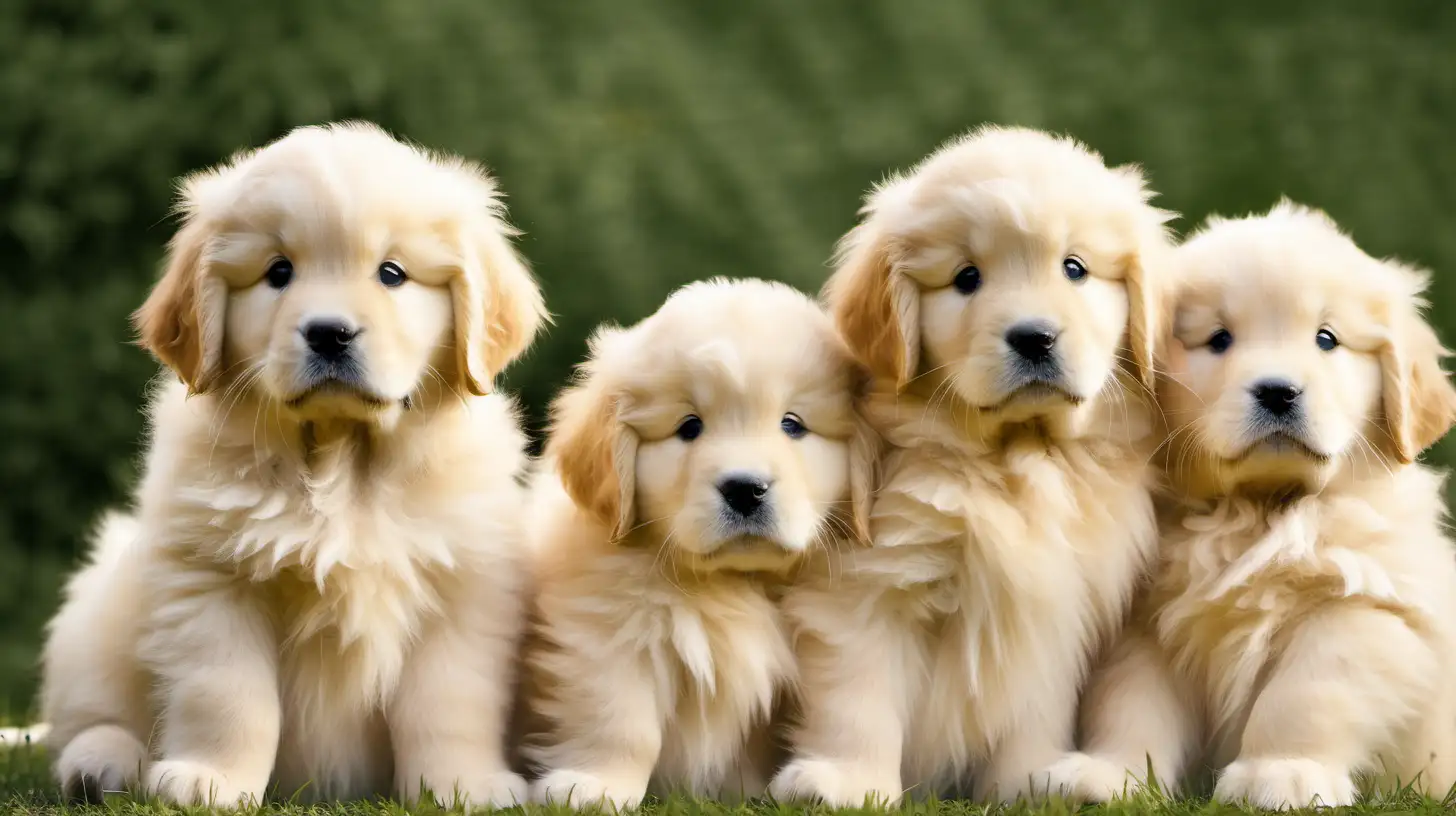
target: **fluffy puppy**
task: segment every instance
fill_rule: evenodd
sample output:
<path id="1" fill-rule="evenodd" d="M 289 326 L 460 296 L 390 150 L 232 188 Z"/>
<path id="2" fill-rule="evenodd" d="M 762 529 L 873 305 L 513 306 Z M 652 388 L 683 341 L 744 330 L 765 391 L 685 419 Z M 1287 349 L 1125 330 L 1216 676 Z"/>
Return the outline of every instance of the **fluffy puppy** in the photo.
<path id="1" fill-rule="evenodd" d="M 794 679 L 793 653 L 776 604 L 780 587 L 807 554 L 853 536 L 853 506 L 863 506 L 875 446 L 855 408 L 864 375 L 828 319 L 810 299 L 781 283 L 718 280 L 686 286 L 670 297 L 657 313 L 629 329 L 603 328 L 594 338 L 579 381 L 557 400 L 545 468 L 535 480 L 532 541 L 536 560 L 538 639 L 530 654 L 535 711 L 546 731 L 527 750 L 543 772 L 533 792 L 540 801 L 634 805 L 648 790 L 733 798 L 761 793 L 772 770 L 771 714 Z"/>
<path id="2" fill-rule="evenodd" d="M 136 783 L 168 802 L 230 805 L 263 797 L 271 780 L 284 796 L 342 798 L 392 792 L 413 800 L 423 789 L 492 804 L 523 800 L 527 790 L 502 757 L 514 652 L 524 617 L 517 472 L 524 466 L 523 440 L 511 401 L 489 393 L 495 373 L 525 348 L 545 317 L 539 290 L 511 247 L 494 183 L 479 167 L 401 144 L 368 124 L 310 127 L 182 181 L 180 207 L 184 217 L 162 278 L 135 316 L 142 343 L 182 379 L 158 385 L 150 407 L 151 437 L 134 517 L 115 516 L 105 525 L 87 566 L 72 579 L 45 648 L 43 697 L 61 784 L 72 794 L 94 795 Z"/>
<path id="3" fill-rule="evenodd" d="M 1156 542 L 1147 460 L 1157 443 L 1159 423 L 1149 399 L 1157 300 L 1151 290 L 1168 214 L 1150 206 L 1141 173 L 1131 167 L 1113 168 L 1075 141 L 1028 130 L 986 128 L 946 144 L 907 175 L 892 177 L 870 195 L 863 222 L 845 237 L 827 295 L 840 330 L 877 377 L 870 415 L 890 445 L 871 516 L 873 546 L 794 590 L 784 603 L 796 629 L 805 712 L 793 740 L 795 757 L 771 785 L 778 798 L 814 797 L 845 806 L 899 798 L 907 788 L 925 794 L 971 791 L 983 799 L 1012 799 L 1045 788 L 1044 768 L 1072 745 L 1077 700 L 1089 655 L 1122 618 L 1133 586 Z"/>
<path id="4" fill-rule="evenodd" d="M 1177 251 L 1176 315 L 1161 394 L 1171 426 L 1166 465 L 1180 501 L 1163 529 L 1162 562 L 1120 645 L 1092 682 L 1084 706 L 1085 751 L 1058 764 L 1056 782 L 1083 797 L 1106 800 L 1136 786 L 1152 768 L 1159 785 L 1176 786 L 1200 759 L 1221 770 L 1215 797 L 1273 808 L 1351 804 L 1356 774 L 1374 774 L 1383 784 L 1415 782 L 1440 796 L 1456 781 L 1456 691 L 1448 681 L 1456 663 L 1456 566 L 1444 528 L 1443 475 L 1414 461 L 1456 421 L 1456 396 L 1439 362 L 1447 353 L 1419 313 L 1428 275 L 1400 263 L 1369 258 L 1322 213 L 1283 202 L 1265 216 L 1211 221 Z"/>

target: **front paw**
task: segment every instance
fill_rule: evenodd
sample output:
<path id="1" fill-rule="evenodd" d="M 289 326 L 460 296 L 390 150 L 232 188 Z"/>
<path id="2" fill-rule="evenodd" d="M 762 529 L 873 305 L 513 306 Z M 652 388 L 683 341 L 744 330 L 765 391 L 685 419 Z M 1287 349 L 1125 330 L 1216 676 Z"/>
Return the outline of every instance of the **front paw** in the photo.
<path id="1" fill-rule="evenodd" d="M 645 793 L 645 785 L 573 770 L 557 770 L 549 773 L 532 786 L 532 800 L 538 803 L 566 805 L 579 808 L 596 804 L 609 804 L 619 810 L 637 807 Z"/>
<path id="2" fill-rule="evenodd" d="M 1240 760 L 1232 763 L 1221 773 L 1213 797 L 1222 802 L 1250 804 L 1260 808 L 1278 810 L 1304 808 L 1314 805 L 1329 807 L 1353 805 L 1356 788 L 1347 770 L 1326 766 L 1313 759 L 1287 758 Z"/>
<path id="3" fill-rule="evenodd" d="M 524 804 L 528 801 L 529 789 L 524 779 L 517 774 L 504 770 L 475 775 L 465 774 L 450 776 L 442 774 L 428 774 L 413 784 L 401 785 L 401 796 L 408 802 L 417 802 L 421 797 L 421 791 L 428 791 L 439 805 L 446 807 L 462 807 L 467 810 L 478 807 L 501 809 Z"/>
<path id="4" fill-rule="evenodd" d="M 262 790 L 249 790 L 239 785 L 223 772 L 206 764 L 185 760 L 163 760 L 152 765 L 146 776 L 146 789 L 149 795 L 168 803 L 183 806 L 203 805 L 221 808 L 235 808 L 258 803 L 262 797 Z"/>
<path id="5" fill-rule="evenodd" d="M 903 794 L 898 769 L 886 770 L 876 773 L 852 764 L 837 763 L 829 760 L 813 758 L 802 758 L 793 761 L 780 771 L 770 784 L 769 793 L 776 800 L 782 802 L 817 800 L 834 807 L 888 806 L 897 803 Z"/>
<path id="6" fill-rule="evenodd" d="M 1118 763 L 1097 756 L 1074 751 L 1052 764 L 1046 771 L 1049 791 L 1077 801 L 1103 803 L 1126 796 L 1144 787 L 1144 782 L 1135 777 L 1134 772 Z"/>
<path id="7" fill-rule="evenodd" d="M 91 728 L 81 733 L 63 748 L 55 766 L 55 772 L 61 784 L 63 794 L 68 800 L 101 803 L 105 794 L 133 789 L 147 760 L 146 747 L 129 732 L 116 726 L 106 725 Z"/>

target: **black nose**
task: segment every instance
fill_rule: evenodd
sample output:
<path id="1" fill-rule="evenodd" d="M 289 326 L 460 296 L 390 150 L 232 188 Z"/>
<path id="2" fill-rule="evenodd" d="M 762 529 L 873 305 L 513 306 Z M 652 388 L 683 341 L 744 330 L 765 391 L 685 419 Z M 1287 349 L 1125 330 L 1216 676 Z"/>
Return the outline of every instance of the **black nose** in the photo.
<path id="1" fill-rule="evenodd" d="M 725 478 L 718 483 L 718 489 L 726 505 L 742 517 L 749 517 L 759 510 L 769 490 L 769 484 L 762 479 L 754 476 L 735 475 Z"/>
<path id="2" fill-rule="evenodd" d="M 1050 358 L 1057 336 L 1054 326 L 1042 321 L 1029 321 L 1013 325 L 1005 335 L 1006 342 L 1017 354 L 1028 362 L 1039 363 L 1045 362 Z"/>
<path id="3" fill-rule="evenodd" d="M 1301 391 L 1290 382 L 1282 380 L 1265 380 L 1257 383 L 1249 390 L 1264 411 L 1275 416 L 1283 416 L 1295 410 Z"/>
<path id="4" fill-rule="evenodd" d="M 338 320 L 318 320 L 310 322 L 301 330 L 311 351 L 319 357 L 327 361 L 338 361 L 347 354 L 351 342 L 357 335 L 359 331 Z"/>

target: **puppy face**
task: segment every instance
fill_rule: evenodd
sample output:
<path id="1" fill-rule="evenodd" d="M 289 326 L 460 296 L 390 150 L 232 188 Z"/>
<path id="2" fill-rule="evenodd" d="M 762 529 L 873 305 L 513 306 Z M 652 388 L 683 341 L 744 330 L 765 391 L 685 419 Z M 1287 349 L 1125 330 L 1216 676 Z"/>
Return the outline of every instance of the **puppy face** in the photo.
<path id="1" fill-rule="evenodd" d="M 1023 129 L 981 129 L 939 150 L 907 176 L 891 179 L 871 196 L 863 223 L 845 238 L 828 295 L 841 330 L 878 376 L 902 389 L 914 383 L 931 394 L 943 390 L 992 422 L 1014 422 L 1043 417 L 1087 415 L 1123 369 L 1151 384 L 1151 360 L 1156 318 L 1144 268 L 1164 244 L 1162 224 L 1170 215 L 1149 206 L 1140 173 L 1131 168 L 1108 170 L 1097 155 L 1074 142 Z"/>
<path id="2" fill-rule="evenodd" d="M 853 537 L 851 505 L 864 507 L 874 446 L 855 409 L 863 375 L 822 311 L 805 296 L 783 285 L 749 280 L 703 282 L 680 289 L 652 316 L 628 330 L 606 329 L 596 335 L 582 381 L 558 399 L 549 452 L 572 498 L 627 541 L 663 547 L 676 563 L 700 570 L 781 569 L 827 537 Z"/>
<path id="3" fill-rule="evenodd" d="M 1285 202 L 1261 217 L 1211 222 L 1176 251 L 1180 276 L 1168 363 L 1169 380 L 1161 386 L 1161 401 L 1172 427 L 1167 466 L 1174 477 L 1194 493 L 1215 494 L 1237 490 L 1317 490 L 1342 473 L 1383 473 L 1395 462 L 1409 462 L 1447 431 L 1456 417 L 1456 397 L 1439 362 L 1446 353 L 1418 312 L 1427 274 L 1397 263 L 1377 261 L 1364 253 L 1323 214 Z"/>
<path id="4" fill-rule="evenodd" d="M 493 183 L 480 169 L 457 160 L 430 156 L 364 124 L 302 128 L 266 147 L 183 181 L 181 201 L 185 224 L 172 243 L 167 272 L 135 318 L 144 344 L 199 393 L 230 385 L 260 395 L 301 419 L 343 418 L 385 421 L 440 391 L 486 393 L 495 373 L 527 345 L 545 317 L 538 287 L 511 248 Z"/>

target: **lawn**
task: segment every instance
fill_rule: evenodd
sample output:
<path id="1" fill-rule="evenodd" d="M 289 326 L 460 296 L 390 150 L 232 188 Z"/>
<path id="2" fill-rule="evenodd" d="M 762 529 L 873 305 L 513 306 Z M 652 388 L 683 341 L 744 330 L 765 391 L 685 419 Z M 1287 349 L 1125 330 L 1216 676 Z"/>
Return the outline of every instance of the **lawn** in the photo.
<path id="1" fill-rule="evenodd" d="M 208 812 L 205 808 L 180 809 L 117 794 L 97 806 L 71 806 L 60 803 L 50 780 L 43 748 L 25 745 L 11 750 L 0 749 L 0 814 L 65 814 L 118 816 Z M 981 806 L 962 801 L 923 802 L 898 806 L 893 812 L 917 815 L 969 816 L 994 813 L 1009 816 L 1061 816 L 1065 814 L 1121 816 L 1182 816 L 1255 813 L 1253 809 L 1220 805 L 1204 799 L 1169 800 L 1150 795 L 1111 805 L 1079 808 L 1058 800 L 1039 805 Z M 760 816 L 794 816 L 835 812 L 831 808 L 788 806 L 766 801 L 734 806 L 707 801 L 673 798 L 648 802 L 639 812 L 648 816 L 715 816 L 737 814 Z M 451 811 L 432 806 L 407 809 L 397 803 L 380 801 L 333 805 L 271 804 L 256 811 L 267 816 L 384 816 L 388 814 L 443 814 Z M 1371 814 L 1439 814 L 1456 812 L 1456 797 L 1448 797 L 1447 804 L 1409 793 L 1320 813 Z M 568 808 L 529 806 L 508 811 L 533 814 L 569 814 Z M 848 809 L 842 813 L 864 812 L 868 809 Z"/>

